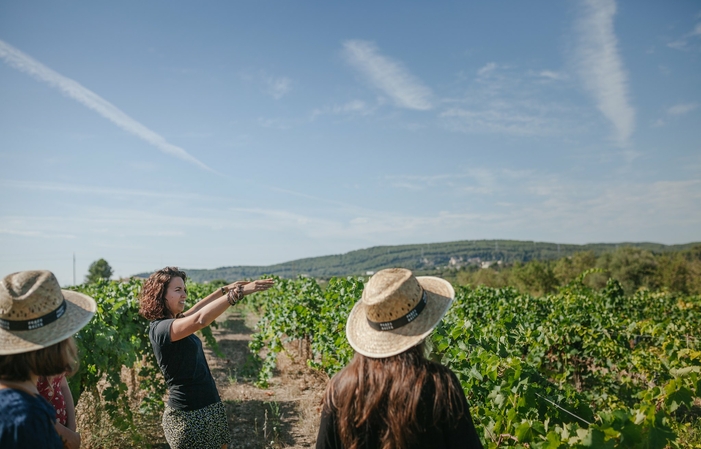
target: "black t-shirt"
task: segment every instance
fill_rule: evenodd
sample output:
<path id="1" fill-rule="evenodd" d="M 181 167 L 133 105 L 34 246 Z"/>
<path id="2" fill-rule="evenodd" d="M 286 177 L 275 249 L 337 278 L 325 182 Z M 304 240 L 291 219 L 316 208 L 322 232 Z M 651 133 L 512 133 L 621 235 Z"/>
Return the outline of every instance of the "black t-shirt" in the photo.
<path id="1" fill-rule="evenodd" d="M 53 406 L 40 396 L 35 396 L 18 389 L 5 388 L 0 390 L 0 447 L 4 449 L 11 449 L 34 448 L 63 449 L 63 444 L 54 426 L 56 419 L 56 414 Z"/>
<path id="2" fill-rule="evenodd" d="M 407 449 L 484 449 L 476 431 L 464 393 L 455 399 L 461 403 L 464 413 L 456 423 L 451 424 L 444 422 L 433 425 L 433 404 L 435 393 L 435 389 L 431 383 L 423 386 L 417 412 L 417 418 L 419 426 L 423 430 L 417 436 L 417 440 L 409 443 Z M 322 412 L 320 427 L 316 444 L 316 449 L 343 449 L 334 411 L 329 410 L 324 406 Z M 365 434 L 365 441 L 361 441 L 360 445 L 361 449 L 371 449 L 379 446 L 379 430 L 374 423 L 368 423 Z M 451 381 L 457 385 L 459 392 L 463 391 L 455 374 L 449 370 Z"/>
<path id="3" fill-rule="evenodd" d="M 213 378 L 205 358 L 200 339 L 194 334 L 175 342 L 171 342 L 170 335 L 170 327 L 175 319 L 163 319 L 150 322 L 149 336 L 155 356 L 169 388 L 169 396 L 168 405 L 174 409 L 188 411 L 196 410 L 220 401 L 219 395 Z"/>

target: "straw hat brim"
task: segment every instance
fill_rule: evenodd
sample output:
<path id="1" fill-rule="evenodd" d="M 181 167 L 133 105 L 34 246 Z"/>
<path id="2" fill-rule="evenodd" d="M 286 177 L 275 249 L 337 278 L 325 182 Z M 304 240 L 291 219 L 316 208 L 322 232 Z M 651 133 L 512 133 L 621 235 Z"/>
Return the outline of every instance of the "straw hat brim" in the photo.
<path id="1" fill-rule="evenodd" d="M 66 290 L 61 290 L 67 304 L 66 310 L 60 318 L 45 326 L 31 330 L 16 331 L 0 330 L 0 355 L 18 354 L 38 350 L 62 341 L 76 333 L 86 325 L 96 312 L 96 303 L 92 298 L 82 293 Z"/>
<path id="2" fill-rule="evenodd" d="M 398 354 L 418 344 L 426 338 L 443 317 L 449 308 L 455 296 L 454 289 L 449 282 L 436 277 L 424 276 L 415 277 L 427 294 L 427 303 L 424 309 L 416 319 L 404 326 L 390 331 L 377 331 L 369 325 L 367 319 L 367 307 L 362 301 L 358 301 L 350 313 L 346 327 L 346 333 L 348 341 L 355 351 L 365 356 L 373 358 L 384 358 Z"/>

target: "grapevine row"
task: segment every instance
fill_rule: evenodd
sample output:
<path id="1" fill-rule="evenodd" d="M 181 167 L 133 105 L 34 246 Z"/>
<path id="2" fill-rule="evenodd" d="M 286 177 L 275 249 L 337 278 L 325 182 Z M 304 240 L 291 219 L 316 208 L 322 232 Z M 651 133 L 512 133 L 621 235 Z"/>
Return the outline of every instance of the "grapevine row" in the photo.
<path id="1" fill-rule="evenodd" d="M 555 294 L 541 297 L 525 295 L 511 289 L 457 287 L 455 303 L 431 337 L 432 357 L 451 368 L 458 376 L 471 403 L 473 416 L 487 447 L 576 448 L 644 448 L 661 449 L 670 445 L 685 445 L 685 424 L 698 419 L 698 399 L 701 395 L 701 352 L 699 348 L 701 299 L 642 290 L 631 297 L 624 296 L 622 286 L 612 279 L 602 291 L 594 291 L 583 284 L 584 275 Z M 323 291 L 313 279 L 278 280 L 277 287 L 256 299 L 262 314 L 258 330 L 250 346 L 253 352 L 262 354 L 259 381 L 263 385 L 272 374 L 277 355 L 295 341 L 308 351 L 304 353 L 310 365 L 331 375 L 347 364 L 354 353 L 345 339 L 345 321 L 352 306 L 360 297 L 364 283 L 363 278 L 333 278 Z"/>

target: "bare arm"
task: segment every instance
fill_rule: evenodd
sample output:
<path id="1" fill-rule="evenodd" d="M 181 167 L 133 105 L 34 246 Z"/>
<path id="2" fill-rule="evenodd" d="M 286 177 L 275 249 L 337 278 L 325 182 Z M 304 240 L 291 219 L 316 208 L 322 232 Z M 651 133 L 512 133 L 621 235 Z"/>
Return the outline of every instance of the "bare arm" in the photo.
<path id="1" fill-rule="evenodd" d="M 81 439 L 80 434 L 64 426 L 57 421 L 55 425 L 56 430 L 64 444 L 64 448 L 73 449 L 79 449 L 81 443 Z"/>
<path id="2" fill-rule="evenodd" d="M 76 431 L 76 423 L 75 406 L 71 391 L 68 385 L 67 380 L 64 375 L 60 384 L 61 392 L 64 398 L 66 409 L 67 426 L 71 431 Z"/>
<path id="3" fill-rule="evenodd" d="M 187 317 L 201 310 L 205 306 L 222 297 L 225 297 L 226 295 L 221 293 L 221 289 L 218 289 L 206 297 L 196 303 L 194 306 L 183 313 L 183 316 Z M 235 289 L 239 285 L 244 285 L 249 282 L 243 281 L 237 281 L 226 286 L 227 290 Z"/>
<path id="4" fill-rule="evenodd" d="M 209 325 L 230 306 L 228 301 L 226 295 L 222 295 L 220 291 L 216 291 L 197 303 L 194 307 L 183 314 L 183 318 L 174 320 L 170 329 L 170 337 L 172 342 L 180 340 L 204 328 Z M 268 289 L 275 283 L 272 279 L 266 279 L 243 283 L 241 282 L 230 284 L 234 289 L 237 284 L 243 284 L 243 296 Z"/>

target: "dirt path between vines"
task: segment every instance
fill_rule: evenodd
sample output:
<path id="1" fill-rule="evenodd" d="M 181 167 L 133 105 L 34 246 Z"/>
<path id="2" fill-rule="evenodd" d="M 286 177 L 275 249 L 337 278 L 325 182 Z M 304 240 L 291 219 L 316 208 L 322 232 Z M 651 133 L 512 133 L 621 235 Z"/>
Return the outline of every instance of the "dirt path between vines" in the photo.
<path id="1" fill-rule="evenodd" d="M 251 355 L 248 345 L 252 338 L 257 318 L 251 314 L 242 314 L 238 311 L 223 315 L 218 319 L 219 327 L 213 333 L 225 358 L 218 357 L 205 347 L 205 353 L 222 399 L 226 406 L 232 435 L 232 449 L 292 448 L 314 448 L 319 421 L 321 398 L 328 379 L 322 374 L 307 367 L 293 348 L 288 355 L 281 354 L 278 359 L 278 367 L 266 390 L 255 386 L 247 368 Z"/>

